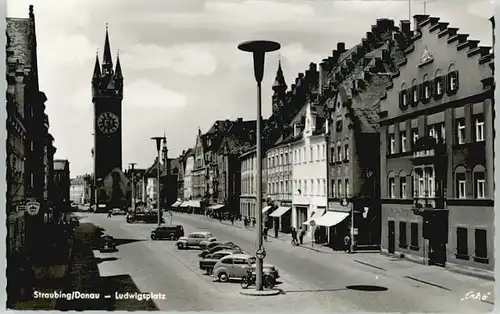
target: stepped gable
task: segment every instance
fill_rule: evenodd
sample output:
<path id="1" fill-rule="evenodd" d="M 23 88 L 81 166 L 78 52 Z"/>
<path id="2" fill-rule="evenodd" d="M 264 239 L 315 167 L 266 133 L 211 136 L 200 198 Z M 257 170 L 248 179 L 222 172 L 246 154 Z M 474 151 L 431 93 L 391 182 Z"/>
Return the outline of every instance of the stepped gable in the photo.
<path id="1" fill-rule="evenodd" d="M 469 39 L 469 34 L 460 33 L 458 28 L 449 27 L 449 23 L 445 22 L 440 22 L 440 17 L 432 17 L 428 15 L 415 15 L 414 18 L 416 27 L 415 34 L 412 38 L 412 43 L 405 51 L 405 56 L 413 52 L 415 48 L 413 42 L 422 37 L 421 28 L 428 26 L 429 33 L 433 34 L 439 38 L 443 38 L 450 45 L 454 45 L 458 51 L 462 51 L 469 57 L 476 57 L 479 64 L 490 63 L 492 64 L 494 57 L 492 47 L 484 46 L 479 46 L 479 41 L 477 40 Z M 399 65 L 404 65 L 406 61 L 404 61 Z"/>

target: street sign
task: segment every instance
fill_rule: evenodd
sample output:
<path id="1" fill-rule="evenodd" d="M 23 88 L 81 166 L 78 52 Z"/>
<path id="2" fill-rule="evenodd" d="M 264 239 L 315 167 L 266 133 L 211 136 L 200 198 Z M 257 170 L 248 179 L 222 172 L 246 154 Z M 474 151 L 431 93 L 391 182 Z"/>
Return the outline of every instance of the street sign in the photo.
<path id="1" fill-rule="evenodd" d="M 40 203 L 38 202 L 28 202 L 26 203 L 26 207 L 28 214 L 29 214 L 33 216 L 38 214 L 40 207 Z"/>
<path id="2" fill-rule="evenodd" d="M 353 231 L 353 235 L 358 235 L 358 228 L 354 228 Z"/>
<path id="3" fill-rule="evenodd" d="M 264 259 L 266 255 L 266 253 L 265 249 L 261 248 L 260 250 L 259 248 L 256 252 L 256 257 L 259 259 Z"/>
<path id="4" fill-rule="evenodd" d="M 314 227 L 316 224 L 315 220 L 311 220 L 309 223 L 311 227 Z"/>

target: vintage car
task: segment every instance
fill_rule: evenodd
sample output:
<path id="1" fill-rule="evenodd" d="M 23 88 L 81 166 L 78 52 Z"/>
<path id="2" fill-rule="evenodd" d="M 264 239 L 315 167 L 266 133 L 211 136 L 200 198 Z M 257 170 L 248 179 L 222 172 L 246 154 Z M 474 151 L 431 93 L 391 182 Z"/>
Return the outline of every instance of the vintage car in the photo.
<path id="1" fill-rule="evenodd" d="M 240 247 L 231 242 L 232 243 L 226 243 L 220 244 L 213 246 L 209 249 L 206 249 L 199 253 L 201 254 L 197 255 L 202 258 L 204 258 L 206 255 L 215 253 L 216 252 L 223 250 L 236 249 L 240 251 L 240 253 L 244 253 L 243 252 Z"/>
<path id="2" fill-rule="evenodd" d="M 238 278 L 240 279 L 246 276 L 249 268 L 251 268 L 255 273 L 256 263 L 256 258 L 250 255 L 246 254 L 234 254 L 223 257 L 219 260 L 215 265 L 213 269 L 213 276 L 221 282 L 226 282 L 232 278 Z M 270 275 L 275 279 L 279 278 L 279 274 L 278 270 L 275 266 L 267 264 L 263 264 L 263 272 Z"/>
<path id="3" fill-rule="evenodd" d="M 184 236 L 184 230 L 182 225 L 171 225 L 169 226 L 162 226 L 158 227 L 151 232 L 151 239 L 154 240 L 165 239 L 174 240 L 178 240 L 179 238 Z"/>
<path id="4" fill-rule="evenodd" d="M 116 247 L 115 239 L 111 236 L 106 234 L 101 235 L 100 252 L 114 252 L 117 250 Z"/>
<path id="5" fill-rule="evenodd" d="M 137 212 L 133 213 L 129 213 L 126 217 L 126 222 L 129 223 L 141 222 L 148 223 L 157 223 L 158 221 L 158 217 L 157 213 L 151 212 Z M 165 221 L 163 217 L 162 216 L 161 221 L 163 224 Z"/>
<path id="6" fill-rule="evenodd" d="M 195 247 L 199 248 L 202 241 L 208 241 L 212 242 L 218 240 L 209 232 L 192 232 L 192 233 L 187 236 L 189 237 L 181 237 L 177 240 L 176 245 L 179 250 L 186 249 L 193 247 Z"/>
<path id="7" fill-rule="evenodd" d="M 227 244 L 236 246 L 233 242 L 229 241 L 203 241 L 200 243 L 200 247 L 202 250 L 209 249 L 217 245 L 223 244 Z"/>
<path id="8" fill-rule="evenodd" d="M 208 255 L 199 262 L 199 268 L 204 271 L 208 274 L 212 274 L 213 269 L 215 265 L 220 259 L 224 257 L 232 254 L 239 253 L 238 250 L 222 250 L 224 251 L 220 251 L 213 254 Z"/>
<path id="9" fill-rule="evenodd" d="M 112 215 L 125 215 L 126 213 L 123 209 L 119 208 L 113 208 L 111 212 Z"/>

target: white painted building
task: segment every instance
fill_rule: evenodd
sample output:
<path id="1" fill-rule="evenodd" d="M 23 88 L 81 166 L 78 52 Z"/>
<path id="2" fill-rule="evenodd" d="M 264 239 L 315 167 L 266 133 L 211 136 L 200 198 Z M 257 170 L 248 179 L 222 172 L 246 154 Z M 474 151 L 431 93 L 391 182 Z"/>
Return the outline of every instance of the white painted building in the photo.
<path id="1" fill-rule="evenodd" d="M 326 121 L 323 117 L 323 108 L 308 104 L 299 113 L 292 122 L 295 140 L 291 144 L 291 149 L 293 161 L 292 170 L 293 177 L 292 204 L 292 224 L 295 228 L 304 227 L 309 231 L 310 230 L 309 223 L 311 219 L 318 218 L 325 213 L 327 205 L 326 185 L 327 173 L 326 153 L 325 128 Z"/>
<path id="2" fill-rule="evenodd" d="M 193 196 L 193 184 L 192 171 L 194 167 L 194 163 L 195 159 L 193 154 L 192 154 L 188 156 L 187 155 L 184 177 L 183 199 L 188 200 L 192 198 Z"/>
<path id="3" fill-rule="evenodd" d="M 78 177 L 76 178 L 71 180 L 70 191 L 70 200 L 77 203 L 82 204 L 85 202 L 85 197 L 86 185 L 85 181 L 82 177 Z"/>

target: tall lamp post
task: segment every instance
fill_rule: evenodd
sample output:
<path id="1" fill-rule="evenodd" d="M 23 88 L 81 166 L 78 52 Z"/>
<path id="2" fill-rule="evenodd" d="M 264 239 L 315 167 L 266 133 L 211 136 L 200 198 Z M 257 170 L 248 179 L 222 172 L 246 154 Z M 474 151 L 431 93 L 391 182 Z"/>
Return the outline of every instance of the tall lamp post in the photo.
<path id="1" fill-rule="evenodd" d="M 132 211 L 135 212 L 135 177 L 134 168 L 136 164 L 137 163 L 129 163 L 129 168 L 131 173 L 132 189 L 131 197 L 132 199 L 131 201 Z"/>
<path id="2" fill-rule="evenodd" d="M 257 160 L 256 189 L 256 194 L 257 211 L 256 216 L 257 229 L 256 227 L 257 244 L 258 248 L 256 254 L 257 259 L 256 264 L 256 290 L 263 290 L 263 260 L 265 256 L 265 252 L 262 246 L 262 177 L 261 125 L 262 118 L 261 109 L 262 96 L 261 93 L 261 83 L 263 78 L 264 70 L 265 53 L 280 50 L 280 45 L 278 42 L 258 40 L 259 41 L 250 41 L 244 42 L 238 45 L 238 49 L 245 52 L 250 52 L 253 54 L 254 66 L 254 73 L 257 84 L 257 108 L 256 131 L 256 156 Z"/>
<path id="3" fill-rule="evenodd" d="M 164 137 L 152 137 L 151 139 L 156 141 L 157 155 L 157 160 L 158 164 L 157 171 L 157 200 L 158 220 L 158 226 L 162 225 L 161 224 L 161 219 L 162 217 L 160 207 L 160 162 L 161 158 L 160 155 L 162 140 L 166 137 L 162 136 Z"/>

